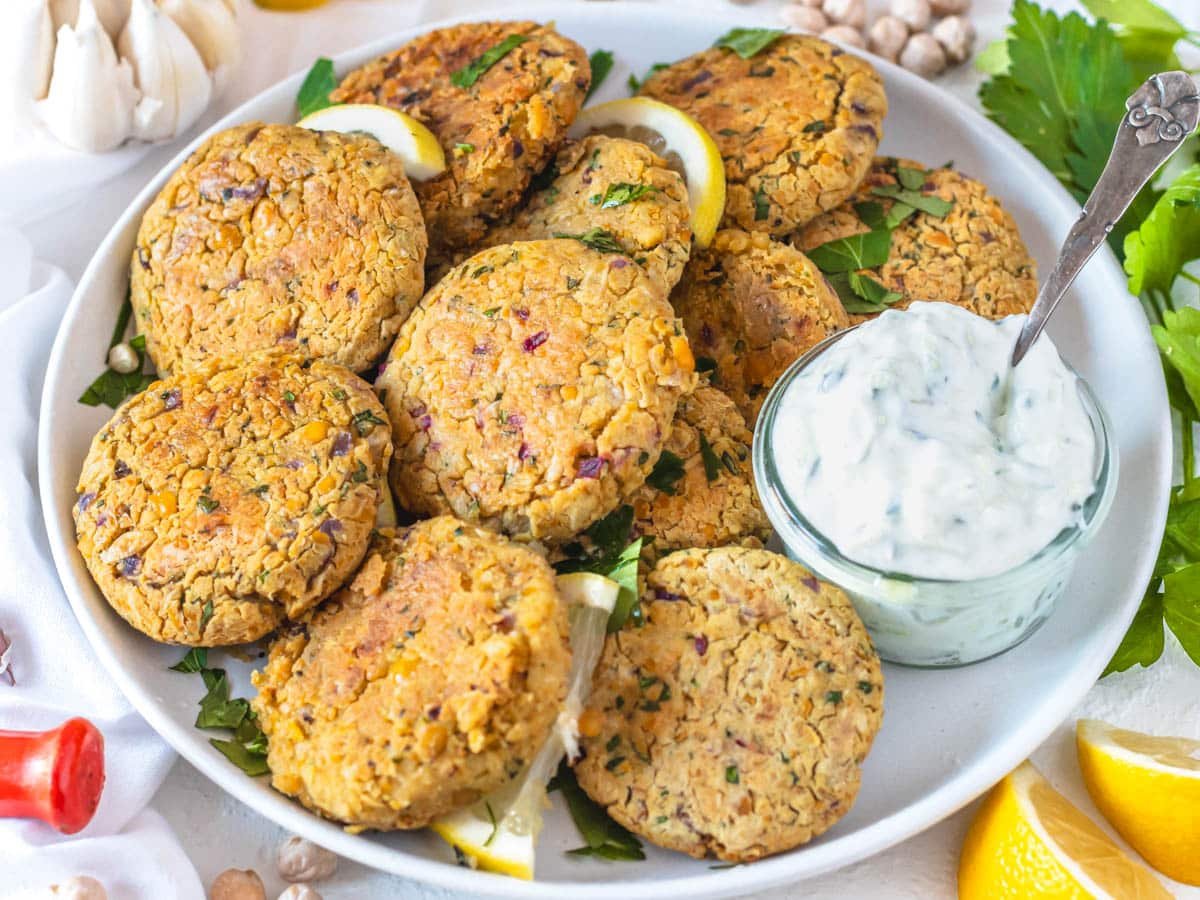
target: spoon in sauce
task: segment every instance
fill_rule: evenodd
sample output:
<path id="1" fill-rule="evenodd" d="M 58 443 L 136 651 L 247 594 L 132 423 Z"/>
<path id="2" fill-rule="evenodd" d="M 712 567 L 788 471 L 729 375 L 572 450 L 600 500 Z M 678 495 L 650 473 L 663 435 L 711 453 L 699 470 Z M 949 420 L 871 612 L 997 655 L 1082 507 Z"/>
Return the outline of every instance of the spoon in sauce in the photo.
<path id="1" fill-rule="evenodd" d="M 1017 339 L 1011 361 L 1013 367 L 1019 364 L 1042 331 L 1066 290 L 1102 243 L 1138 193 L 1154 174 L 1181 146 L 1185 137 L 1195 130 L 1200 116 L 1200 89 L 1188 74 L 1182 71 L 1170 71 L 1150 76 L 1126 101 L 1127 112 L 1119 126 L 1114 145 L 1104 169 L 1061 249 L 1055 266 L 1042 286 L 1036 301 Z"/>

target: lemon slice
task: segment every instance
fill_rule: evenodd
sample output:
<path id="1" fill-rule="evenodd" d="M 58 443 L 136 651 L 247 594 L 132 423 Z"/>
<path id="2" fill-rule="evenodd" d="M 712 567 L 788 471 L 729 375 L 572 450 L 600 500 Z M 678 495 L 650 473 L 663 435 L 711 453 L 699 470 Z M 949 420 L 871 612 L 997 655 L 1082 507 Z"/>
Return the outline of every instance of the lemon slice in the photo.
<path id="1" fill-rule="evenodd" d="M 386 477 L 383 477 L 380 492 L 380 499 L 377 507 L 375 528 L 391 528 L 397 525 L 397 516 L 394 501 Z"/>
<path id="2" fill-rule="evenodd" d="M 574 759 L 578 754 L 578 718 L 590 688 L 592 674 L 604 645 L 608 619 L 615 605 L 621 587 L 616 582 L 594 573 L 574 573 L 557 577 L 558 592 L 568 607 L 572 660 L 566 699 L 551 734 L 523 774 L 480 802 L 437 819 L 430 827 L 440 836 L 459 850 L 473 866 L 527 880 L 533 879 L 536 841 L 541 828 L 547 785 L 565 754 Z"/>
<path id="3" fill-rule="evenodd" d="M 1154 867 L 1175 880 L 1198 886 L 1200 880 L 1200 741 L 1181 738 L 1157 737 L 1121 729 L 1100 721 L 1084 719 L 1077 723 L 1076 740 L 1079 763 L 1085 784 L 1098 809 L 1126 841 Z"/>
<path id="4" fill-rule="evenodd" d="M 1111 898 L 1115 900 L 1169 900 L 1170 895 L 1152 873 L 1125 854 L 1097 825 L 1059 793 L 1030 763 L 1025 762 L 998 784 L 985 799 L 968 830 L 961 853 L 958 882 L 960 900 L 983 898 Z"/>
<path id="5" fill-rule="evenodd" d="M 413 117 L 385 106 L 373 104 L 341 104 L 327 107 L 310 114 L 297 122 L 299 126 L 313 130 L 369 134 L 402 158 L 407 175 L 413 180 L 425 181 L 441 173 L 446 169 L 444 152 L 437 139 L 431 131 Z"/>
<path id="6" fill-rule="evenodd" d="M 608 102 L 584 109 L 568 133 L 576 139 L 594 133 L 636 140 L 646 144 L 667 161 L 669 167 L 683 175 L 687 185 L 694 241 L 702 248 L 710 244 L 724 213 L 726 188 L 723 162 L 715 142 L 704 128 L 691 116 L 667 104 L 645 97 L 635 97 Z"/>

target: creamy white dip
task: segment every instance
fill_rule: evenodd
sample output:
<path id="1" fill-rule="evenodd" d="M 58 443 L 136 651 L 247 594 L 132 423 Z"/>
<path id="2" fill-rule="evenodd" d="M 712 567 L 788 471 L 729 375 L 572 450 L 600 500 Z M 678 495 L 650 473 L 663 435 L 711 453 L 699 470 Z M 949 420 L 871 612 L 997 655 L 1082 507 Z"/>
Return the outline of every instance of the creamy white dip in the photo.
<path id="1" fill-rule="evenodd" d="M 1083 504 L 1094 493 L 1095 434 L 1079 393 L 1076 376 L 1065 366 L 1049 338 L 1043 335 L 1016 369 L 1008 366 L 1024 315 L 993 322 L 948 303 L 916 303 L 904 311 L 888 311 L 835 342 L 793 379 L 780 399 L 770 438 L 780 485 L 804 517 L 848 559 L 878 569 L 926 578 L 964 580 L 997 575 L 1025 562 L 1049 544 L 1063 528 L 1080 523 Z"/>

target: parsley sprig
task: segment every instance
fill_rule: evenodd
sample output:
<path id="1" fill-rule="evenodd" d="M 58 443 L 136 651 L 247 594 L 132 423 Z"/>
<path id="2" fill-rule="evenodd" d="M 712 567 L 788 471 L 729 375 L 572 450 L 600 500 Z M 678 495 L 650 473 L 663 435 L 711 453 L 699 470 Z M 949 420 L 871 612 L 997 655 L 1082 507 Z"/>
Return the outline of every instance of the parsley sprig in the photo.
<path id="1" fill-rule="evenodd" d="M 641 843 L 636 836 L 608 817 L 603 808 L 590 799 L 579 786 L 573 770 L 564 762 L 548 786 L 549 791 L 559 790 L 563 795 L 573 820 L 586 844 L 567 853 L 578 856 L 591 856 L 614 861 L 637 861 L 646 859 Z"/>
<path id="2" fill-rule="evenodd" d="M 247 774 L 253 777 L 269 773 L 267 762 L 267 737 L 258 724 L 257 717 L 245 698 L 232 698 L 228 676 L 224 669 L 208 667 L 207 648 L 193 648 L 175 665 L 168 668 L 181 673 L 200 673 L 206 688 L 206 695 L 199 701 L 200 709 L 194 725 L 202 729 L 219 729 L 233 731 L 230 739 L 211 738 L 210 743 Z"/>
<path id="3" fill-rule="evenodd" d="M 313 64 L 306 76 L 297 95 L 296 104 L 299 116 L 303 118 L 315 112 L 333 105 L 329 98 L 330 93 L 338 86 L 332 60 L 321 56 Z"/>
<path id="4" fill-rule="evenodd" d="M 617 182 L 607 186 L 602 194 L 598 193 L 593 195 L 589 199 L 590 204 L 605 209 L 618 207 L 638 200 L 644 197 L 657 193 L 658 189 L 654 186 L 640 183 Z"/>
<path id="5" fill-rule="evenodd" d="M 743 59 L 749 59 L 768 47 L 784 34 L 784 30 L 761 28 L 734 28 L 714 41 L 714 47 L 730 49 Z"/>
<path id="6" fill-rule="evenodd" d="M 596 92 L 612 70 L 614 63 L 614 57 L 612 51 L 601 49 L 593 52 L 589 57 L 591 73 L 591 81 L 585 98 L 585 102 Z"/>
<path id="7" fill-rule="evenodd" d="M 633 536 L 634 512 L 632 506 L 625 504 L 584 531 L 586 542 L 573 542 L 562 547 L 566 558 L 554 565 L 559 575 L 575 572 L 593 572 L 607 577 L 621 585 L 617 600 L 609 619 L 607 629 L 610 634 L 621 629 L 630 619 L 640 623 L 637 577 L 643 538 Z"/>
<path id="8" fill-rule="evenodd" d="M 586 246 L 599 252 L 629 255 L 625 249 L 611 232 L 598 227 L 594 227 L 580 233 L 553 232 L 552 236 L 557 239 L 571 239 L 578 240 Z"/>
<path id="9" fill-rule="evenodd" d="M 92 406 L 105 405 L 115 409 L 127 398 L 146 389 L 157 378 L 153 373 L 144 371 L 146 361 L 145 336 L 140 334 L 130 338 L 129 343 L 137 358 L 138 366 L 132 373 L 121 373 L 107 367 L 89 386 L 79 398 L 81 404 Z M 132 316 L 132 306 L 128 294 L 122 305 L 108 347 L 109 351 L 122 341 Z"/>
<path id="10" fill-rule="evenodd" d="M 1006 38 L 983 52 L 976 64 L 991 76 L 980 89 L 980 98 L 988 114 L 1040 159 L 1076 198 L 1082 201 L 1096 184 L 1125 111 L 1124 101 L 1151 72 L 1180 68 L 1175 48 L 1181 41 L 1199 45 L 1200 34 L 1191 31 L 1149 0 L 1082 0 L 1097 22 L 1073 12 L 1062 17 L 1027 0 L 1016 0 Z M 1140 297 L 1161 353 L 1169 400 L 1180 429 L 1182 478 L 1173 491 L 1158 560 L 1137 614 L 1104 674 L 1152 664 L 1163 654 L 1166 627 L 1172 631 L 1192 660 L 1200 666 L 1200 480 L 1195 461 L 1195 428 L 1200 419 L 1200 311 L 1187 307 L 1183 287 L 1200 279 L 1185 267 L 1200 256 L 1200 159 L 1193 150 L 1193 162 L 1163 191 L 1153 178 L 1110 234 L 1110 244 L 1123 261 L 1130 291 Z"/>
<path id="11" fill-rule="evenodd" d="M 499 43 L 490 48 L 467 65 L 451 74 L 450 79 L 451 83 L 457 87 L 466 89 L 472 86 L 492 67 L 514 49 L 529 40 L 529 36 L 520 34 L 510 34 Z"/>

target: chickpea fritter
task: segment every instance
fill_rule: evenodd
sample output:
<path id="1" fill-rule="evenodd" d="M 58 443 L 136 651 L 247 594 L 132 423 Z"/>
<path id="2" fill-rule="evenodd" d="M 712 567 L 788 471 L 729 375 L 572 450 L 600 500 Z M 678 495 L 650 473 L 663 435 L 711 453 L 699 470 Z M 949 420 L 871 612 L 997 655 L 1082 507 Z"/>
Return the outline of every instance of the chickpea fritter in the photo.
<path id="1" fill-rule="evenodd" d="M 819 835 L 849 811 L 859 788 L 860 769 L 882 720 L 883 684 L 880 663 L 865 630 L 844 592 L 820 582 L 800 565 L 769 551 L 729 547 L 677 552 L 661 559 L 648 575 L 642 597 L 643 626 L 628 626 L 607 638 L 584 716 L 583 758 L 574 766 L 580 786 L 618 823 L 658 845 L 700 857 L 745 862 L 790 849 Z"/>
<path id="2" fill-rule="evenodd" d="M 695 118 L 712 136 L 725 163 L 727 194 L 724 226 L 784 236 L 850 196 L 864 176 L 877 149 L 887 106 L 882 81 L 869 63 L 814 36 L 784 34 L 747 60 L 725 47 L 706 49 L 649 76 L 641 87 L 641 93 L 681 109 Z"/>
<path id="3" fill-rule="evenodd" d="M 393 107 L 418 119 L 434 133 L 446 153 L 447 171 L 415 186 L 432 243 L 431 252 L 434 263 L 453 255 L 447 251 L 470 246 L 481 238 L 488 225 L 516 207 L 534 175 L 549 163 L 582 105 L 592 78 L 586 50 L 555 32 L 551 26 L 522 21 L 469 23 L 431 31 L 347 75 L 329 99 L 336 103 L 374 103 Z M 476 62 L 490 50 L 523 38 L 469 86 L 455 85 L 453 74 Z"/>
<path id="4" fill-rule="evenodd" d="M 353 582 L 333 597 L 307 622 L 275 640 L 263 670 L 252 677 L 259 692 L 251 704 L 269 741 L 269 761 L 274 787 L 322 815 L 358 828 L 412 829 L 477 800 L 516 776 L 545 741 L 565 699 L 570 662 L 566 610 L 556 591 L 552 570 L 537 553 L 450 517 L 437 517 L 398 531 L 381 530 Z"/>
<path id="5" fill-rule="evenodd" d="M 613 509 L 641 485 L 659 457 L 680 397 L 695 387 L 694 361 L 682 328 L 658 285 L 625 255 L 599 253 L 572 239 L 516 243 L 490 248 L 465 261 L 437 284 L 405 323 L 377 383 L 391 418 L 397 450 L 390 477 L 399 504 L 419 516 L 450 513 L 518 537 L 571 538 Z"/>
<path id="6" fill-rule="evenodd" d="M 158 641 L 195 646 L 218 646 L 258 640 L 288 618 L 298 618 L 338 588 L 361 561 L 374 523 L 392 447 L 384 410 L 368 385 L 343 368 L 321 362 L 305 363 L 298 358 L 261 355 L 243 361 L 219 360 L 157 382 L 122 405 L 93 441 L 79 479 L 74 513 L 79 550 L 98 586 L 114 609 L 134 627 Z"/>
<path id="7" fill-rule="evenodd" d="M 763 234 L 726 230 L 718 232 L 709 248 L 694 254 L 670 299 L 685 325 L 699 368 L 711 370 L 713 383 L 732 398 L 752 429 L 770 387 L 794 360 L 833 332 L 847 327 L 849 320 L 839 298 L 816 266 L 802 253 Z"/>
<path id="8" fill-rule="evenodd" d="M 913 160 L 879 157 L 853 199 L 810 223 L 791 239 L 802 250 L 871 230 L 856 207 L 864 203 L 878 203 L 886 215 L 896 201 L 872 192 L 877 188 L 897 185 L 897 166 L 926 172 L 926 179 L 919 192 L 954 203 L 942 218 L 918 210 L 893 230 L 887 263 L 865 271 L 889 289 L 904 296 L 890 308 L 904 309 L 913 301 L 948 301 L 993 320 L 1030 311 L 1038 293 L 1036 263 L 1027 250 L 1014 220 L 984 185 L 949 167 L 930 169 Z M 874 315 L 852 315 L 851 322 L 863 321 Z"/>
<path id="9" fill-rule="evenodd" d="M 365 370 L 384 352 L 423 291 L 427 238 L 418 205 L 399 158 L 370 137 L 308 130 L 294 126 L 251 123 L 219 132 L 202 145 L 171 177 L 143 217 L 131 263 L 131 298 L 138 330 L 146 336 L 147 351 L 161 373 L 183 372 L 217 355 L 276 349 L 334 362 L 357 372 Z"/>
<path id="10" fill-rule="evenodd" d="M 608 233 L 626 253 L 643 267 L 668 292 L 679 280 L 691 250 L 690 209 L 685 181 L 648 147 L 637 141 L 594 135 L 567 145 L 556 157 L 549 172 L 555 176 L 548 184 L 534 191 L 528 204 L 509 222 L 491 229 L 480 244 L 484 246 L 554 237 L 561 234 L 583 234 L 596 227 Z"/>

